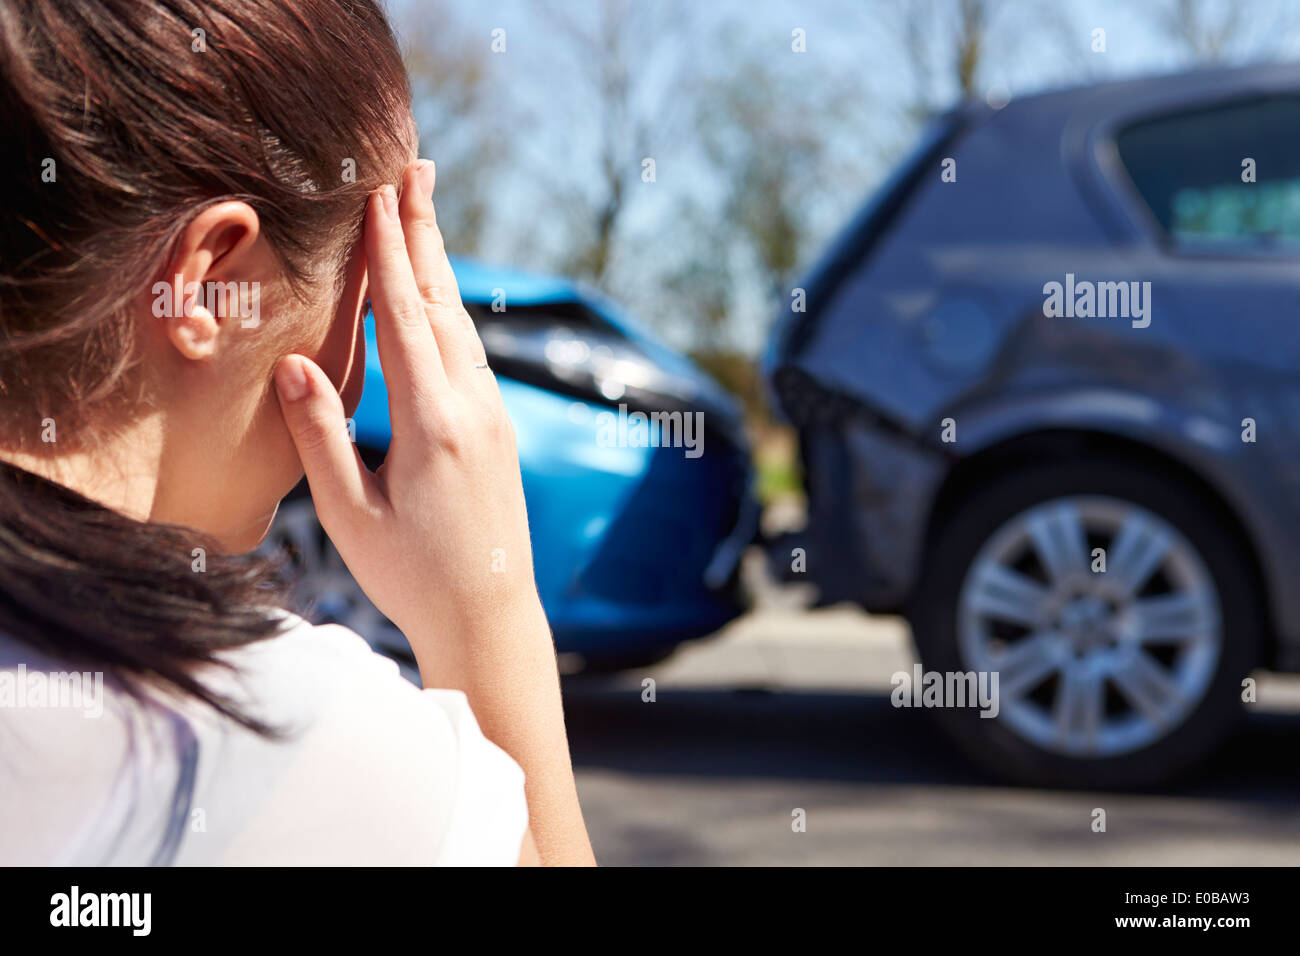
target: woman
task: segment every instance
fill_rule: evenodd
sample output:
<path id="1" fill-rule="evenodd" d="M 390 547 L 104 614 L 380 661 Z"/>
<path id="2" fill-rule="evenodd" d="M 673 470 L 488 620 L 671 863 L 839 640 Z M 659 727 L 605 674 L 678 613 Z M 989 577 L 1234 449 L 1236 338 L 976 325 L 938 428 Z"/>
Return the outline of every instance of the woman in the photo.
<path id="1" fill-rule="evenodd" d="M 432 201 L 435 167 L 417 157 L 406 76 L 389 25 L 371 0 L 69 0 L 0 0 L 0 158 L 7 181 L 0 276 L 0 863 L 593 863 L 570 766 L 552 640 L 536 593 L 514 434 L 443 249 Z M 278 574 L 251 552 L 304 470 L 323 525 L 366 594 L 410 639 L 426 690 L 415 689 L 356 635 L 336 626 L 313 627 L 282 609 Z M 390 404 L 394 440 L 378 472 L 364 468 L 345 428 L 363 382 L 365 304 L 372 304 Z"/>

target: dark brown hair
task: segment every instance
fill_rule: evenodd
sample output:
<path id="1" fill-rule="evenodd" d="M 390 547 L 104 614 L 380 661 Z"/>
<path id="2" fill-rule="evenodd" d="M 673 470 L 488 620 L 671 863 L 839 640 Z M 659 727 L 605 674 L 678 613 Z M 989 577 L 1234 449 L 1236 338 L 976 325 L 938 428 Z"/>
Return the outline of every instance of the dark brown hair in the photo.
<path id="1" fill-rule="evenodd" d="M 410 148 L 410 92 L 397 44 L 381 9 L 371 0 L 0 0 L 0 172 L 5 182 L 0 249 L 0 428 L 6 446 L 39 448 L 43 420 L 56 420 L 58 441 L 93 446 L 95 428 L 138 407 L 136 334 L 129 305 L 162 276 L 168 253 L 193 216 L 212 203 L 234 198 L 250 203 L 295 290 L 331 269 L 336 291 L 346 256 L 359 234 L 367 193 L 395 177 Z M 194 665 L 216 661 L 216 652 L 267 637 L 279 628 L 280 579 L 262 558 L 222 555 L 194 531 L 132 520 L 7 464 L 0 468 L 0 632 L 82 666 L 103 666 L 132 688 L 157 681 L 197 697 L 250 726 L 255 725 L 192 677 Z M 207 545 L 207 571 L 192 571 L 192 550 Z"/>

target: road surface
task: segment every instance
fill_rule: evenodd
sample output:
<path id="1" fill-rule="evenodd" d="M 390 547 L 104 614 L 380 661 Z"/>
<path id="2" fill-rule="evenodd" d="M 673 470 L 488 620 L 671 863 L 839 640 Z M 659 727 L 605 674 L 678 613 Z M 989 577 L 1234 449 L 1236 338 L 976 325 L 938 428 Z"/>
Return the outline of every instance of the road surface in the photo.
<path id="1" fill-rule="evenodd" d="M 663 664 L 613 678 L 566 677 L 565 700 L 582 801 L 598 859 L 604 865 L 903 864 L 1300 864 L 1300 678 L 1260 676 L 1259 695 L 1243 730 L 1197 779 L 1157 794 L 1047 791 L 1004 786 L 971 768 L 932 725 L 925 711 L 892 708 L 889 676 L 914 662 L 905 623 L 893 618 L 873 618 L 846 607 L 806 612 L 778 594 L 712 640 L 687 647 Z M 1092 831 L 1093 809 L 1106 810 L 1106 832 Z M 642 701 L 642 680 L 655 679 L 655 702 Z M 793 831 L 795 811 L 804 810 L 805 832 Z"/>

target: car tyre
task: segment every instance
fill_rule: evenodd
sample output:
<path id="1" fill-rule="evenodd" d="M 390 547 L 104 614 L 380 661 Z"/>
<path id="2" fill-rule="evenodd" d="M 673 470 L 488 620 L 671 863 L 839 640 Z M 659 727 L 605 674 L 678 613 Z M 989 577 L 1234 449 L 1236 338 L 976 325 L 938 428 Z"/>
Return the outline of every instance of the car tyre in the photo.
<path id="1" fill-rule="evenodd" d="M 1165 782 L 1197 764 L 1222 743 L 1242 714 L 1242 681 L 1258 663 L 1265 624 L 1262 594 L 1243 540 L 1212 500 L 1170 475 L 1124 460 L 1088 459 L 1026 466 L 978 487 L 949 515 L 932 539 L 909 621 L 925 671 L 968 672 L 980 661 L 1002 661 L 999 716 L 984 719 L 975 708 L 935 707 L 933 714 L 966 754 L 995 775 L 1025 784 L 1077 788 L 1141 788 Z M 1119 570 L 1108 594 L 1125 592 L 1125 570 L 1112 565 L 1098 576 L 1093 544 L 1106 541 L 1104 523 L 1111 522 L 1110 561 L 1125 555 L 1133 579 L 1141 575 L 1141 548 L 1126 547 L 1118 531 L 1128 522 L 1149 529 L 1152 540 L 1168 541 L 1170 569 L 1161 564 L 1126 606 L 1101 603 L 1094 622 L 1061 624 L 1069 610 L 1096 608 L 1054 580 L 1092 588 L 1082 575 L 1051 574 L 1038 543 L 1052 520 L 1069 529 L 1071 507 L 1079 514 L 1092 574 L 1099 580 Z M 993 556 L 1016 561 L 1015 528 L 1030 531 L 1014 572 L 1035 580 L 1053 596 L 1012 607 L 1011 616 L 1050 624 L 1008 622 L 983 610 L 998 603 L 987 599 L 987 582 L 1003 575 Z M 1186 608 L 1187 635 L 1174 635 L 1173 647 L 1133 640 L 1133 634 L 1159 635 L 1167 628 L 1150 609 L 1175 606 Z M 1061 668 L 1019 697 L 1006 691 L 1049 665 Z M 1183 689 L 1149 694 L 1140 678 L 1154 662 L 1162 670 L 1150 687 Z M 1217 621 L 1217 648 L 1212 660 L 1204 646 L 1211 621 Z M 1204 594 L 1217 594 L 1217 617 L 1211 617 Z M 1012 653 L 1031 635 L 1039 642 L 1015 657 Z M 1159 717 L 1177 714 L 1177 719 L 1149 719 L 1137 699 Z M 1212 586 L 1191 588 L 1203 570 Z M 1030 667 L 1022 662 L 1041 657 L 1043 662 Z M 1126 688 L 1143 689 L 1130 700 Z"/>
<path id="2" fill-rule="evenodd" d="M 582 655 L 582 668 L 581 673 L 596 676 L 613 675 L 628 671 L 654 666 L 666 660 L 674 654 L 678 648 L 674 646 L 624 652 L 604 652 L 587 655 Z"/>

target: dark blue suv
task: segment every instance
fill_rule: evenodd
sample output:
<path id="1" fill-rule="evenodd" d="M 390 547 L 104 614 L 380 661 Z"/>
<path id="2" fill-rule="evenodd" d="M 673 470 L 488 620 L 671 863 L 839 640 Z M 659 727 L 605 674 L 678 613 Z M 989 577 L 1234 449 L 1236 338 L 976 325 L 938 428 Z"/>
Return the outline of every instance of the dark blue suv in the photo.
<path id="1" fill-rule="evenodd" d="M 1143 79 L 1038 95 L 1003 106 L 965 105 L 934 123 L 916 152 L 848 227 L 804 284 L 807 308 L 781 320 L 765 364 L 778 406 L 799 431 L 809 504 L 807 566 L 825 601 L 852 600 L 872 611 L 907 613 L 925 669 L 943 675 L 996 674 L 999 698 L 993 720 L 949 700 L 935 713 L 970 754 L 1000 773 L 1022 781 L 1072 786 L 1146 786 L 1184 770 L 1221 742 L 1254 696 L 1252 669 L 1300 670 L 1300 243 L 1300 67 L 1274 66 Z"/>

